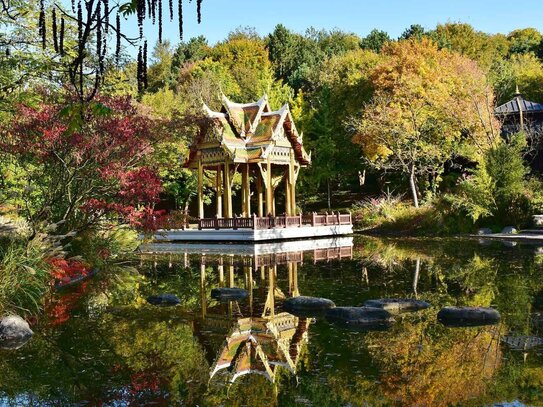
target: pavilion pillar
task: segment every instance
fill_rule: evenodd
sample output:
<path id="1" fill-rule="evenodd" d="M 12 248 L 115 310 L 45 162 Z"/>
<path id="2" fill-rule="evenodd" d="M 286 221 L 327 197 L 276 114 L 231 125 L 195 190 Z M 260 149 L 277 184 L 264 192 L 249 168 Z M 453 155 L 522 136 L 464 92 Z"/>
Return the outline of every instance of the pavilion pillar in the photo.
<path id="1" fill-rule="evenodd" d="M 298 278 L 297 274 L 298 268 L 298 263 L 294 262 L 292 268 L 293 266 L 293 271 L 292 292 L 292 296 L 295 297 L 300 296 L 298 286 Z"/>
<path id="2" fill-rule="evenodd" d="M 263 183 L 262 176 L 260 172 L 261 171 L 257 171 L 256 184 L 257 189 L 258 207 L 258 217 L 262 217 L 264 216 L 263 211 Z"/>
<path id="3" fill-rule="evenodd" d="M 295 169 L 296 164 L 294 154 L 292 150 L 290 156 L 289 174 L 290 202 L 291 213 L 294 217 L 297 211 L 296 204 L 295 192 L 296 188 L 297 175 Z"/>
<path id="4" fill-rule="evenodd" d="M 200 286 L 201 306 L 202 318 L 206 317 L 207 302 L 206 293 L 205 285 L 206 287 L 206 273 L 205 256 L 201 256 L 200 273 Z"/>
<path id="5" fill-rule="evenodd" d="M 200 218 L 204 218 L 204 210 L 203 189 L 203 166 L 201 158 L 199 158 L 198 161 L 198 213 L 198 217 Z"/>
<path id="6" fill-rule="evenodd" d="M 275 299 L 275 281 L 276 281 L 274 269 L 272 266 L 268 266 L 269 276 L 269 283 L 268 300 L 268 304 L 265 304 L 269 307 L 270 315 L 270 316 L 274 317 Z"/>
<path id="7" fill-rule="evenodd" d="M 220 256 L 218 265 L 219 281 L 219 285 L 220 287 L 224 287 L 224 271 L 223 258 L 221 257 Z"/>
<path id="8" fill-rule="evenodd" d="M 250 186 L 249 167 L 249 163 L 243 165 L 242 172 L 242 216 L 246 217 L 250 217 Z"/>
<path id="9" fill-rule="evenodd" d="M 235 282 L 234 265 L 234 259 L 232 255 L 229 260 L 228 277 L 228 286 L 230 287 L 234 287 Z"/>
<path id="10" fill-rule="evenodd" d="M 245 266 L 244 268 L 246 279 L 246 288 L 249 294 L 249 305 L 250 313 L 252 316 L 253 308 L 253 284 L 252 267 L 250 266 Z"/>
<path id="11" fill-rule="evenodd" d="M 224 217 L 229 218 L 233 218 L 232 205 L 232 199 L 231 182 L 230 169 L 230 165 L 229 161 L 225 161 L 223 178 L 224 184 L 223 192 L 224 194 L 224 200 L 223 204 L 224 212 L 223 210 Z"/>
<path id="12" fill-rule="evenodd" d="M 274 194 L 272 182 L 272 176 L 271 163 L 269 160 L 267 163 L 267 168 L 266 175 L 267 179 L 266 186 L 266 215 L 275 215 L 274 200 Z"/>
<path id="13" fill-rule="evenodd" d="M 251 198 L 250 179 L 250 167 L 249 163 L 247 163 L 245 168 L 246 174 L 246 211 L 247 215 L 245 216 L 250 217 L 251 215 L 251 201 L 250 203 Z"/>
<path id="14" fill-rule="evenodd" d="M 216 216 L 219 218 L 223 217 L 222 216 L 222 189 L 223 191 L 222 184 L 222 170 L 221 165 L 217 166 L 216 177 Z"/>
<path id="15" fill-rule="evenodd" d="M 285 212 L 288 216 L 292 216 L 293 215 L 293 211 L 291 205 L 292 201 L 291 196 L 292 187 L 291 189 L 290 166 L 289 164 L 289 168 L 286 173 L 285 178 Z"/>

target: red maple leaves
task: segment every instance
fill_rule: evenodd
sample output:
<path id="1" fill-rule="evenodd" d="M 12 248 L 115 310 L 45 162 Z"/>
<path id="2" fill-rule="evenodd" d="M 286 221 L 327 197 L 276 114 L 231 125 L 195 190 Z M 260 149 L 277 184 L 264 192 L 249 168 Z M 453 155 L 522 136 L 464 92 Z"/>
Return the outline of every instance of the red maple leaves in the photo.
<path id="1" fill-rule="evenodd" d="M 145 228 L 154 228 L 161 214 L 152 210 L 162 189 L 161 181 L 151 163 L 150 155 L 153 151 L 153 145 L 164 133 L 155 130 L 156 123 L 153 119 L 139 112 L 137 107 L 129 97 L 100 98 L 90 106 L 70 105 L 66 107 L 54 104 L 41 104 L 37 107 L 19 106 L 18 113 L 5 127 L 0 129 L 0 151 L 13 156 L 21 171 L 27 177 L 33 196 L 21 196 L 30 202 L 31 215 L 51 217 L 45 220 L 56 222 L 62 219 L 73 229 L 99 223 L 106 219 L 130 223 L 135 226 Z"/>

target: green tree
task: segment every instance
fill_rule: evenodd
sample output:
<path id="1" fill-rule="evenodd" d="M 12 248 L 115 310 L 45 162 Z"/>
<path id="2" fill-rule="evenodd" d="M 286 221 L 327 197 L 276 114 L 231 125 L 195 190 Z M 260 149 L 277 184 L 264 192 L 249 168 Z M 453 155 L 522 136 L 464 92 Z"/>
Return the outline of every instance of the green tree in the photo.
<path id="1" fill-rule="evenodd" d="M 147 92 L 155 92 L 164 88 L 170 88 L 172 85 L 172 71 L 173 53 L 171 45 L 169 41 L 161 42 L 157 42 L 154 48 L 152 56 L 152 63 L 148 70 L 148 85 Z"/>
<path id="2" fill-rule="evenodd" d="M 514 54 L 507 60 L 498 62 L 494 65 L 490 75 L 500 103 L 504 103 L 512 99 L 517 87 L 525 99 L 532 101 L 543 102 L 543 65 L 539 59 L 532 53 L 527 54 Z"/>
<path id="3" fill-rule="evenodd" d="M 488 69 L 491 65 L 493 61 L 503 58 L 508 54 L 509 43 L 503 34 L 490 35 L 476 30 L 470 25 L 465 23 L 448 23 L 438 25 L 435 30 L 431 31 L 429 35 L 441 48 L 446 48 L 458 52 L 471 59 L 478 62 L 483 69 Z"/>
<path id="4" fill-rule="evenodd" d="M 515 30 L 508 34 L 507 38 L 510 43 L 510 48 L 509 50 L 511 54 L 521 54 L 532 53 L 537 55 L 541 48 L 543 37 L 541 33 L 537 29 L 533 28 L 526 28 L 522 29 Z"/>
<path id="5" fill-rule="evenodd" d="M 306 134 L 307 144 L 314 154 L 312 167 L 303 175 L 305 181 L 309 184 L 309 179 L 313 179 L 317 187 L 326 185 L 328 208 L 330 208 L 332 191 L 339 186 L 346 187 L 358 182 L 358 171 L 362 169 L 358 150 L 352 148 L 351 134 L 345 127 L 345 121 L 352 115 L 356 114 L 371 97 L 372 93 L 372 85 L 368 75 L 381 59 L 379 55 L 369 50 L 358 50 L 333 56 L 324 62 L 319 77 L 319 88 L 310 95 L 304 118 L 302 120 L 302 128 Z"/>
<path id="6" fill-rule="evenodd" d="M 426 31 L 422 25 L 418 24 L 413 24 L 408 28 L 404 30 L 404 31 L 399 38 L 400 40 L 404 40 L 412 38 L 421 39 L 426 35 Z"/>
<path id="7" fill-rule="evenodd" d="M 363 38 L 360 44 L 363 49 L 367 49 L 376 52 L 380 52 L 382 48 L 386 43 L 392 41 L 388 34 L 384 31 L 376 29 L 373 29 L 367 36 Z"/>
<path id="8" fill-rule="evenodd" d="M 445 163 L 452 156 L 459 153 L 472 155 L 483 151 L 494 143 L 497 136 L 495 121 L 492 114 L 493 104 L 493 94 L 486 84 L 485 76 L 473 61 L 447 50 L 439 50 L 435 44 L 428 40 L 409 40 L 389 44 L 383 49 L 384 61 L 375 68 L 370 76 L 375 90 L 371 103 L 367 104 L 360 120 L 355 118 L 353 125 L 356 131 L 353 141 L 361 146 L 368 163 L 377 168 L 398 171 L 408 176 L 414 206 L 418 206 L 418 194 L 417 177 L 431 177 L 431 182 L 438 183 Z"/>
<path id="9" fill-rule="evenodd" d="M 452 203 L 453 207 L 462 211 L 476 221 L 481 218 L 486 219 L 493 219 L 498 224 L 513 224 L 519 226 L 526 222 L 529 215 L 529 205 L 527 195 L 527 180 L 528 170 L 523 157 L 523 152 L 526 146 L 524 135 L 518 133 L 507 142 L 502 142 L 488 150 L 477 168 L 473 171 L 472 175 L 460 183 L 455 195 L 449 195 L 448 200 Z"/>

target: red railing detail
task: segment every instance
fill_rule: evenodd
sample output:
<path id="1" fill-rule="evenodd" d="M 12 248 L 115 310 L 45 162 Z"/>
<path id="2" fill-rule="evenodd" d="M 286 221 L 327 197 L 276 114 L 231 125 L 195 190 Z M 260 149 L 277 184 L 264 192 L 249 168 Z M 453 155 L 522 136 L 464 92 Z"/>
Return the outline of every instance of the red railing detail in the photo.
<path id="1" fill-rule="evenodd" d="M 198 220 L 198 229 L 236 229 L 240 228 L 251 229 L 290 228 L 296 227 L 309 226 L 348 225 L 352 225 L 352 218 L 350 213 L 346 214 L 340 214 L 339 212 L 335 214 L 318 214 L 314 213 L 305 215 L 293 216 L 282 215 L 278 216 L 258 217 L 255 215 L 251 217 L 213 218 L 202 218 Z"/>

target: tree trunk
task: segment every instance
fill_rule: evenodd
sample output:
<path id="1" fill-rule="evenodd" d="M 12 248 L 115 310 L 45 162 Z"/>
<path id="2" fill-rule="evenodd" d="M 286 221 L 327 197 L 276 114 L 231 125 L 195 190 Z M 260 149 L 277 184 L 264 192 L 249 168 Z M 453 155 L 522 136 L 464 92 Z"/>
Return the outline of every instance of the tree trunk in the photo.
<path id="1" fill-rule="evenodd" d="M 415 171 L 415 167 L 413 164 L 411 168 L 410 179 L 410 184 L 412 195 L 413 200 L 415 208 L 418 208 L 419 206 L 417 191 L 416 184 Z"/>
<path id="2" fill-rule="evenodd" d="M 418 299 L 418 295 L 417 291 L 419 278 L 420 270 L 421 259 L 419 258 L 416 259 L 416 264 L 414 277 L 413 282 L 413 291 L 415 295 L 415 299 Z"/>

